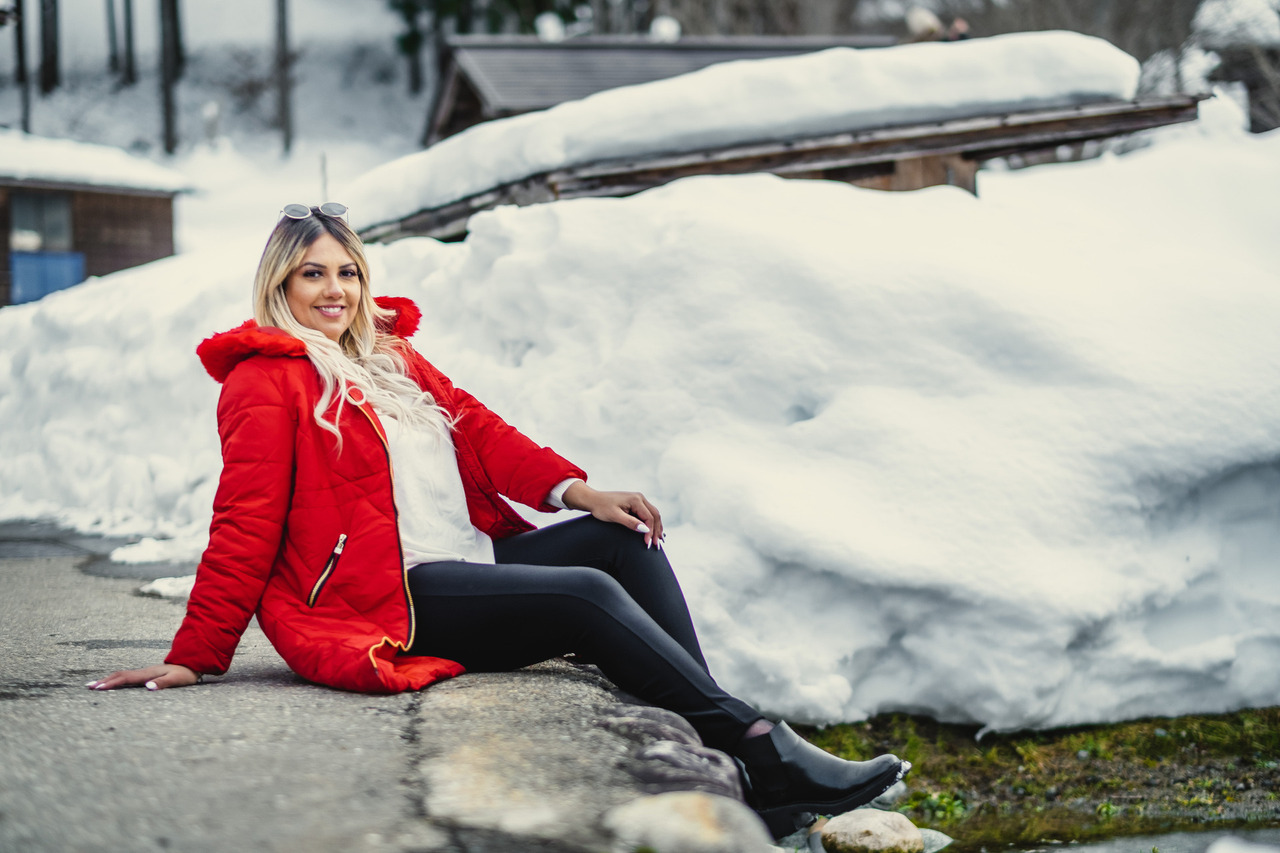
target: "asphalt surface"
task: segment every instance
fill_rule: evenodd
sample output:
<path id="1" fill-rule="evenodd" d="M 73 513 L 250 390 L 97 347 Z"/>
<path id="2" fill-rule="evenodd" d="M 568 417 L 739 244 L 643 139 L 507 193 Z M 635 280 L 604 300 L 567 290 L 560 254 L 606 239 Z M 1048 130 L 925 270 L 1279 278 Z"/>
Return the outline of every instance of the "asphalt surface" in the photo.
<path id="1" fill-rule="evenodd" d="M 82 569 L 100 561 L 102 546 L 9 538 L 0 550 L 0 791 L 0 851 L 364 851 L 457 849 L 445 832 L 428 824 L 422 813 L 416 741 L 418 695 L 375 696 L 345 693 L 305 683 L 286 668 L 256 626 L 250 626 L 228 676 L 193 687 L 152 692 L 141 689 L 90 692 L 84 682 L 116 670 L 160 663 L 184 611 L 180 603 L 138 595 L 139 580 L 92 576 Z"/>
<path id="2" fill-rule="evenodd" d="M 81 571 L 87 574 L 105 577 L 124 577 L 144 580 L 194 574 L 196 563 L 157 562 L 153 563 L 117 563 L 110 559 L 111 552 L 120 546 L 135 543 L 137 538 L 93 536 L 74 532 L 47 521 L 0 521 L 0 559 L 40 557 L 81 557 L 77 564 Z"/>

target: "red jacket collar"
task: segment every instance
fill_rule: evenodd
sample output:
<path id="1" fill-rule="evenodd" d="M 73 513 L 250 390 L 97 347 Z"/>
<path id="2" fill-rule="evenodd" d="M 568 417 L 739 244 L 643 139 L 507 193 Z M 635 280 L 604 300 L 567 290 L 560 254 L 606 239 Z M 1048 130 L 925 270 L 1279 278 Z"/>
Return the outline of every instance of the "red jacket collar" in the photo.
<path id="1" fill-rule="evenodd" d="M 261 327 L 253 320 L 248 320 L 239 327 L 213 336 L 203 341 L 197 348 L 197 353 L 205 369 L 217 382 L 222 383 L 238 363 L 255 355 L 294 357 L 307 357 L 304 342 L 275 327 Z M 383 296 L 374 298 L 379 307 L 393 312 L 392 316 L 378 323 L 378 330 L 406 339 L 415 333 L 420 323 L 421 311 L 409 298 Z"/>

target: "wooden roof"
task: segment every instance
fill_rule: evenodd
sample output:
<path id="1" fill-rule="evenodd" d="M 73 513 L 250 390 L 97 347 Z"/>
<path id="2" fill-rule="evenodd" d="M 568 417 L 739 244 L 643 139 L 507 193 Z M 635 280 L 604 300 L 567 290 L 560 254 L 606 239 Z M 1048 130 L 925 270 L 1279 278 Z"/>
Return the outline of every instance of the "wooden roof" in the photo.
<path id="1" fill-rule="evenodd" d="M 546 108 L 604 90 L 678 76 L 722 62 L 804 54 L 835 47 L 883 47 L 895 43 L 891 37 L 871 36 L 839 37 L 750 37 L 686 38 L 668 44 L 637 37 L 587 37 L 549 43 L 530 36 L 454 36 L 446 42 L 442 59 L 444 78 L 431 109 L 425 141 L 427 145 L 481 121 Z"/>
<path id="2" fill-rule="evenodd" d="M 1165 125 L 1196 120 L 1200 96 L 1182 95 L 1129 101 L 1104 102 L 878 128 L 790 140 L 742 144 L 687 153 L 601 161 L 536 175 L 433 209 L 420 211 L 399 221 L 367 228 L 360 234 L 366 241 L 388 241 L 408 236 L 430 236 L 441 240 L 464 237 L 471 215 L 501 205 L 523 205 L 569 198 L 629 195 L 692 175 L 766 172 L 789 177 L 813 177 L 860 182 L 860 178 L 894 170 L 898 164 L 930 158 L 960 158 L 973 165 L 984 160 L 1131 133 Z"/>

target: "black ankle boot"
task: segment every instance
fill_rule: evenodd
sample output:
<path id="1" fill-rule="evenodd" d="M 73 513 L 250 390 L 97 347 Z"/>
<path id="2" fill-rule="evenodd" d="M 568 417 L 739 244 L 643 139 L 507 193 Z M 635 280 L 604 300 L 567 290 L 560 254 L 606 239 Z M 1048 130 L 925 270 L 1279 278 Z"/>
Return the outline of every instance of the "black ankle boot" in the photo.
<path id="1" fill-rule="evenodd" d="M 911 764 L 887 753 L 865 762 L 847 761 L 832 755 L 802 739 L 784 723 L 778 723 L 769 733 L 743 740 L 734 754 L 743 767 L 747 801 L 760 815 L 775 838 L 784 837 L 805 825 L 817 814 L 839 814 L 872 801 L 910 771 Z"/>

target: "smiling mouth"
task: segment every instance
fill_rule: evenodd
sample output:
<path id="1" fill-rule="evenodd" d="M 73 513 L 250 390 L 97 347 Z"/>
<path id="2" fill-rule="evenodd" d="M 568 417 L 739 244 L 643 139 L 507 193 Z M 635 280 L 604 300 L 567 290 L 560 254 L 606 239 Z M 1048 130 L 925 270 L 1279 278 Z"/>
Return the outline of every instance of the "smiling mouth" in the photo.
<path id="1" fill-rule="evenodd" d="M 346 308 L 343 306 L 317 306 L 318 311 L 327 317 L 334 318 L 339 317 Z"/>

